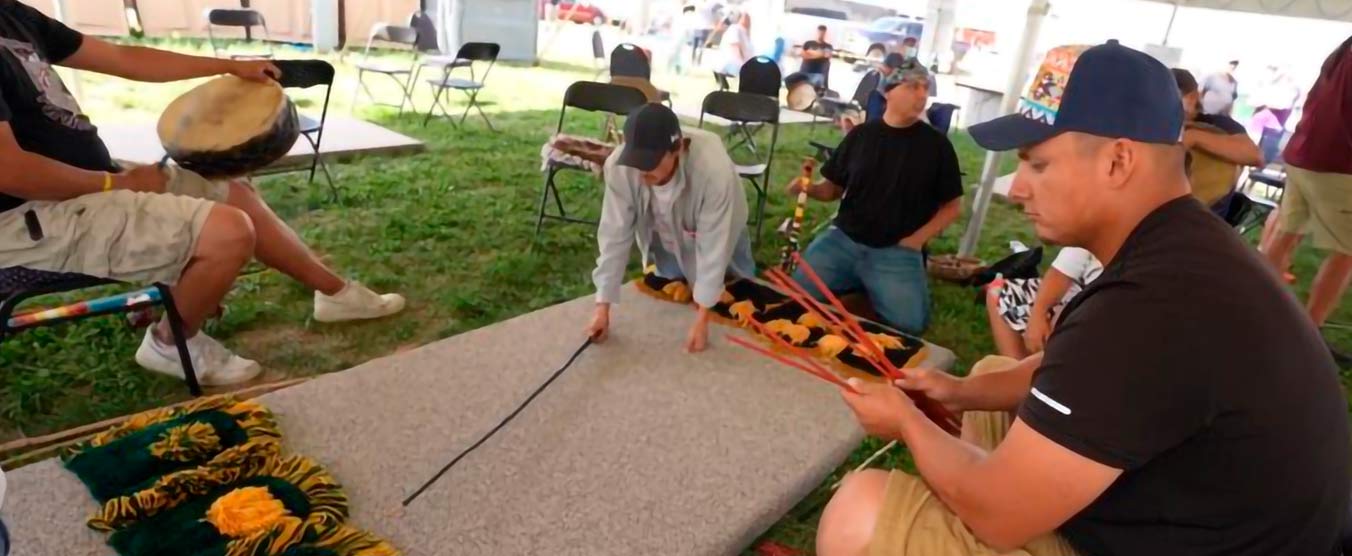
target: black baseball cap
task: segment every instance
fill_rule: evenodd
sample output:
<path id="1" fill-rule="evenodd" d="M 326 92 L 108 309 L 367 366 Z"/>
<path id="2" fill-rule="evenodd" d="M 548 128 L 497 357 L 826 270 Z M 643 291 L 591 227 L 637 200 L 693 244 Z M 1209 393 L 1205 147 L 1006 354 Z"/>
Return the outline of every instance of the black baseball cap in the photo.
<path id="1" fill-rule="evenodd" d="M 1068 130 L 1108 138 L 1123 138 L 1147 143 L 1176 144 L 1180 140 L 1184 123 L 1181 96 L 1172 72 L 1163 64 L 1147 54 L 1121 45 L 1115 39 L 1099 46 L 1065 46 L 1051 49 L 1034 77 L 1026 95 L 1020 100 L 1017 113 L 972 126 L 970 132 L 976 143 L 989 150 L 1002 151 L 1036 145 Z"/>
<path id="2" fill-rule="evenodd" d="M 676 115 L 664 105 L 657 103 L 650 103 L 642 106 L 629 114 L 624 129 L 624 143 L 618 160 L 618 164 L 647 172 L 655 169 L 664 156 L 676 149 L 682 138 L 680 123 Z"/>

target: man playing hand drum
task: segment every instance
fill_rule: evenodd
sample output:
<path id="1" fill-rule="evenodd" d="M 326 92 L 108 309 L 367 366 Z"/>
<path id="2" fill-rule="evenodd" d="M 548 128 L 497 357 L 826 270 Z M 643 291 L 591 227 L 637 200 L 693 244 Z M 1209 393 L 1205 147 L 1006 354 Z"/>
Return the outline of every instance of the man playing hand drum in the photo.
<path id="1" fill-rule="evenodd" d="M 247 381 L 262 372 L 256 362 L 237 356 L 199 330 L 205 320 L 215 312 L 243 266 L 253 257 L 315 290 L 315 320 L 326 322 L 382 317 L 401 311 L 404 299 L 394 294 L 379 295 L 330 271 L 272 211 L 247 181 L 213 182 L 180 168 L 145 166 L 124 170 L 114 163 L 105 145 L 51 65 L 56 64 L 140 81 L 161 82 L 225 74 L 259 82 L 278 76 L 278 69 L 267 61 L 234 61 L 183 55 L 146 48 L 116 45 L 81 34 L 15 0 L 0 0 L 0 168 L 0 266 L 86 275 L 131 282 L 166 282 L 174 285 L 173 294 L 183 318 L 194 369 L 203 385 L 224 385 Z M 147 369 L 181 378 L 185 376 L 166 321 L 148 330 L 135 359 Z"/>

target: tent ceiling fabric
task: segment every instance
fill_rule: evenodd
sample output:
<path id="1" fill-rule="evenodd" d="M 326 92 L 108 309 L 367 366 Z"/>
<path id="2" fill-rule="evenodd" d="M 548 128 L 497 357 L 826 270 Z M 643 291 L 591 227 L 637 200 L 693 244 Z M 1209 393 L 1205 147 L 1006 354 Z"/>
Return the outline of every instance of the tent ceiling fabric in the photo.
<path id="1" fill-rule="evenodd" d="M 1173 4 L 1185 7 L 1248 12 L 1334 21 L 1345 21 L 1352 22 L 1352 0 L 1177 0 L 1147 0 L 1160 3 Z"/>

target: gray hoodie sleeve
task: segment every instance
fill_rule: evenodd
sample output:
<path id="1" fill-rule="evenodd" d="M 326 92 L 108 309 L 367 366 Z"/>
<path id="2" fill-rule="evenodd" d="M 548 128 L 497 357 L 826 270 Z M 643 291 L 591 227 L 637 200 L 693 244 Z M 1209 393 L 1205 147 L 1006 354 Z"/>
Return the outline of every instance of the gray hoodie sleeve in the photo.
<path id="1" fill-rule="evenodd" d="M 729 178 L 734 182 L 730 185 L 709 187 L 698 212 L 698 225 L 699 235 L 697 239 L 696 266 L 699 270 L 693 289 L 693 299 L 700 307 L 711 308 L 718 302 L 724 291 L 726 270 L 730 264 L 734 249 L 739 238 L 734 235 L 737 207 L 733 194 L 743 194 L 736 173 L 731 173 Z M 746 215 L 742 214 L 740 219 L 745 220 Z"/>
<path id="2" fill-rule="evenodd" d="M 628 173 L 616 166 L 616 157 L 612 156 L 605 166 L 605 189 L 600 222 L 597 233 L 599 253 L 593 275 L 593 281 L 597 291 L 596 299 L 597 303 L 618 303 L 625 270 L 635 235 L 634 228 L 636 217 L 631 185 L 628 180 Z"/>

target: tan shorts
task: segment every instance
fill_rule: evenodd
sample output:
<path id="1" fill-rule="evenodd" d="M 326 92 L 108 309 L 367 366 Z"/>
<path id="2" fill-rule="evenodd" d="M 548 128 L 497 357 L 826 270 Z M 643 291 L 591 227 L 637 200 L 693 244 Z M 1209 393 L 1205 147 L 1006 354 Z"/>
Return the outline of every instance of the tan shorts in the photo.
<path id="1" fill-rule="evenodd" d="M 1313 242 L 1317 248 L 1352 255 L 1352 175 L 1314 172 L 1288 165 L 1286 186 L 1280 211 L 1280 226 L 1282 231 L 1294 234 L 1311 233 Z"/>
<path id="2" fill-rule="evenodd" d="M 884 502 L 869 551 L 869 556 L 991 556 L 999 554 L 1015 556 L 1076 556 L 1076 552 L 1065 540 L 1052 533 L 1034 540 L 1021 549 L 1010 552 L 1000 552 L 982 543 L 941 501 L 920 478 L 900 471 L 892 471 L 889 477 Z M 963 413 L 963 436 L 992 451 L 1004 438 L 1012 423 L 1012 414 L 1002 412 L 970 412 Z M 972 375 L 998 371 L 1018 362 L 1012 358 L 991 356 L 980 361 L 972 370 Z"/>
<path id="3" fill-rule="evenodd" d="M 168 166 L 167 194 L 138 193 L 122 190 L 90 194 L 64 201 L 34 201 L 0 214 L 0 267 L 20 266 L 36 270 L 82 274 L 135 283 L 175 283 L 193 254 L 198 238 L 213 205 L 228 199 L 229 183 L 210 181 L 192 172 Z M 31 211 L 41 229 L 41 239 L 34 240 L 24 215 Z"/>

